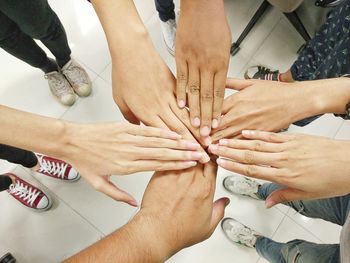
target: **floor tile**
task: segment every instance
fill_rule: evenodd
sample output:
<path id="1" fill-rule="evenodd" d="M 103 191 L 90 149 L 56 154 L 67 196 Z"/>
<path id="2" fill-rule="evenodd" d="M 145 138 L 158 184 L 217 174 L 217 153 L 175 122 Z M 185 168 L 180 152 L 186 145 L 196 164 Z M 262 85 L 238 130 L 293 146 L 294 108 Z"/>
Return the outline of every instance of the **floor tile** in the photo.
<path id="1" fill-rule="evenodd" d="M 54 203 L 52 209 L 46 212 L 39 213 L 31 211 L 5 192 L 0 193 L 2 213 L 1 212 L 0 237 L 0 255 L 10 252 L 16 257 L 18 262 L 29 263 L 35 262 L 37 263 L 58 262 L 77 252 L 101 238 L 101 233 L 83 219 L 68 206 L 53 195 Z M 39 186 L 43 189 L 46 189 L 21 168 L 17 168 L 15 171 L 21 178 Z"/>
<path id="2" fill-rule="evenodd" d="M 337 133 L 335 137 L 335 139 L 342 140 L 350 140 L 350 121 L 348 120 L 346 120 L 346 122 L 345 120 Z"/>

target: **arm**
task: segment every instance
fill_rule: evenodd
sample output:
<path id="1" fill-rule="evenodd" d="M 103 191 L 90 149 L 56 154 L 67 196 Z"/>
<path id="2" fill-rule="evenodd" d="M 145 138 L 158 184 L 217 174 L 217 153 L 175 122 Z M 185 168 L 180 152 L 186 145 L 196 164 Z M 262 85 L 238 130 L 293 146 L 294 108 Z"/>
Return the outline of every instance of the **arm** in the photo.
<path id="1" fill-rule="evenodd" d="M 250 129 L 255 130 L 272 131 L 277 132 L 295 122 L 308 117 L 326 113 L 345 113 L 346 104 L 350 101 L 350 79 L 341 77 L 332 79 L 289 83 L 283 83 L 271 81 L 253 80 L 244 80 L 230 79 L 226 82 L 228 87 L 239 91 L 232 95 L 225 100 L 223 108 L 223 117 L 219 128 L 215 130 L 212 137 L 213 141 L 236 136 L 240 134 L 242 130 Z"/>
<path id="2" fill-rule="evenodd" d="M 74 166 L 84 178 L 90 182 L 95 188 L 117 200 L 123 201 L 135 206 L 136 202 L 134 198 L 111 183 L 106 175 L 117 174 L 121 175 L 144 171 L 180 170 L 195 166 L 198 160 L 202 159 L 203 155 L 199 152 L 201 148 L 199 144 L 183 140 L 176 133 L 156 128 L 138 126 L 130 124 L 119 123 L 81 124 L 73 123 L 40 116 L 0 106 L 0 121 L 2 128 L 0 135 L 0 143 L 32 151 L 43 153 L 66 161 Z"/>
<path id="3" fill-rule="evenodd" d="M 145 192 L 140 211 L 129 223 L 119 230 L 76 255 L 66 261 L 66 263 L 77 263 L 121 262 L 125 263 L 140 262 L 150 263 L 157 262 L 163 262 L 183 248 L 193 245 L 206 239 L 213 233 L 217 225 L 223 217 L 225 207 L 230 201 L 226 198 L 220 199 L 213 203 L 217 168 L 212 162 L 204 166 L 200 165 L 186 171 L 176 172 L 170 171 L 162 173 L 156 173 L 152 178 Z"/>

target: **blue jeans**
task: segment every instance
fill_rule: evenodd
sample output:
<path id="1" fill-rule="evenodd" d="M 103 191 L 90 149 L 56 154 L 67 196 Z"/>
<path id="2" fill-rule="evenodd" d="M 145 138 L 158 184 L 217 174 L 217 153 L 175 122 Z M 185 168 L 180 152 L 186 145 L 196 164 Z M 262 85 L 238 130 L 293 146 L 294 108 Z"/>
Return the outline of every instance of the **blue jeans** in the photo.
<path id="1" fill-rule="evenodd" d="M 256 249 L 259 254 L 271 263 L 340 263 L 340 248 L 339 244 L 317 244 L 301 240 L 294 240 L 287 243 L 279 243 L 265 237 L 258 237 L 256 244 Z M 348 214 L 350 210 L 350 195 L 345 195 L 347 196 L 326 199 L 306 201 L 295 201 L 284 203 L 296 211 L 305 216 L 312 218 L 318 218 L 343 226 L 348 217 Z M 275 184 L 267 183 L 260 186 L 258 193 L 260 198 L 264 200 L 275 190 L 283 188 L 282 186 Z"/>
<path id="2" fill-rule="evenodd" d="M 156 9 L 157 9 L 159 16 L 160 20 L 164 22 L 166 22 L 171 19 L 175 19 L 175 10 L 174 12 L 175 6 L 173 0 L 155 0 Z"/>

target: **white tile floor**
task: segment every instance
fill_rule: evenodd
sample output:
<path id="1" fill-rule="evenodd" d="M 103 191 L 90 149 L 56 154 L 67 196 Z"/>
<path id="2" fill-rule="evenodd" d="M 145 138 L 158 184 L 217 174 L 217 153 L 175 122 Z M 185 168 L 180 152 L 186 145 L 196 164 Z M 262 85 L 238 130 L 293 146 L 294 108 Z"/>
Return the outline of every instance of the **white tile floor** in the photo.
<path id="1" fill-rule="evenodd" d="M 1 213 L 0 218 L 0 255 L 10 250 L 21 263 L 57 262 L 75 253 L 126 223 L 136 211 L 122 203 L 117 203 L 95 191 L 83 180 L 73 184 L 64 184 L 5 162 L 0 162 L 0 172 L 13 170 L 22 177 L 50 192 L 55 202 L 53 209 L 45 213 L 37 214 L 22 207 L 5 192 L 0 194 Z M 0 50 L 0 70 L 1 74 L 0 103 L 16 108 L 53 117 L 82 122 L 121 121 L 122 116 L 111 98 L 111 62 L 103 32 L 91 5 L 82 0 L 71 0 L 55 1 L 50 2 L 65 26 L 74 55 L 88 70 L 93 81 L 94 91 L 90 98 L 79 99 L 73 107 L 67 108 L 60 105 L 51 97 L 42 74 Z M 302 238 L 316 242 L 337 242 L 340 228 L 320 220 L 306 219 L 283 205 L 270 210 L 265 209 L 263 203 L 242 197 L 232 196 L 226 215 L 232 216 L 253 227 L 262 233 L 279 241 L 286 241 L 296 238 Z M 231 59 L 229 75 L 242 77 L 245 69 L 249 66 L 259 63 L 286 70 L 297 56 L 296 51 L 303 41 L 279 11 L 274 9 L 269 11 L 247 38 L 240 53 Z M 185 263 L 192 262 L 196 263 L 229 262 L 249 263 L 264 262 L 254 251 L 233 245 L 226 240 L 219 228 L 212 238 L 207 241 L 178 253 L 168 262 Z M 138 9 L 151 35 L 156 47 L 171 69 L 175 69 L 174 58 L 169 55 L 162 40 L 159 23 L 152 0 L 135 0 Z M 300 132 L 344 139 L 350 139 L 350 124 L 327 114 L 305 128 L 291 127 L 292 131 Z M 227 0 L 226 5 L 234 40 L 236 39 L 258 6 L 261 1 L 251 0 Z M 119 186 L 129 191 L 140 201 L 151 174 L 146 172 L 126 177 L 117 177 L 113 179 Z M 311 0 L 300 9 L 302 18 L 307 18 L 307 26 L 312 33 L 318 24 L 312 21 L 322 15 L 322 11 L 313 9 Z M 230 173 L 219 169 L 216 197 L 228 196 L 222 187 L 222 179 Z"/>

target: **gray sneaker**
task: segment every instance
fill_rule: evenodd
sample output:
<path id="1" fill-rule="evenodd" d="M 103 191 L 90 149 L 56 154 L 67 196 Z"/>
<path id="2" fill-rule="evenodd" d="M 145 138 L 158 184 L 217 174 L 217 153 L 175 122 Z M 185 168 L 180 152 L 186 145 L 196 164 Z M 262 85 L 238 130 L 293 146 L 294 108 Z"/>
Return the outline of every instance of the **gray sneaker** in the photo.
<path id="1" fill-rule="evenodd" d="M 92 91 L 92 88 L 91 81 L 87 73 L 83 67 L 74 60 L 72 58 L 62 69 L 62 74 L 65 76 L 72 87 L 75 93 L 79 95 L 81 97 L 86 97 L 90 95 Z"/>
<path id="2" fill-rule="evenodd" d="M 256 181 L 253 180 L 243 176 L 237 175 L 232 175 L 234 176 L 229 176 L 224 179 L 223 184 L 224 188 L 231 193 L 241 195 L 248 196 L 258 200 L 262 199 L 258 197 L 258 191 L 261 184 Z"/>
<path id="3" fill-rule="evenodd" d="M 221 227 L 226 237 L 231 241 L 235 243 L 243 245 L 250 248 L 254 248 L 256 243 L 257 238 L 261 235 L 255 231 L 244 225 L 234 219 L 230 218 L 224 218 L 221 223 Z"/>
<path id="4" fill-rule="evenodd" d="M 45 74 L 45 77 L 48 81 L 49 87 L 52 93 L 63 105 L 70 106 L 74 104 L 76 99 L 75 93 L 74 92 L 70 84 L 65 77 L 60 72 L 54 71 L 49 73 Z"/>

